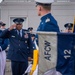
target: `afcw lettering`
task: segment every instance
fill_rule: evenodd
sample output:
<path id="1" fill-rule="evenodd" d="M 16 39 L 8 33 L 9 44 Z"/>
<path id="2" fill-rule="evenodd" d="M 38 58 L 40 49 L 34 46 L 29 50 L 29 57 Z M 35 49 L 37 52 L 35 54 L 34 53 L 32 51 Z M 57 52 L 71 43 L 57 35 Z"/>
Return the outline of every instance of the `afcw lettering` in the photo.
<path id="1" fill-rule="evenodd" d="M 51 51 L 51 47 L 50 42 L 49 42 L 45 40 L 44 43 L 45 47 L 44 45 L 44 58 L 47 60 L 51 61 L 51 58 L 50 60 L 51 56 L 50 51 Z"/>

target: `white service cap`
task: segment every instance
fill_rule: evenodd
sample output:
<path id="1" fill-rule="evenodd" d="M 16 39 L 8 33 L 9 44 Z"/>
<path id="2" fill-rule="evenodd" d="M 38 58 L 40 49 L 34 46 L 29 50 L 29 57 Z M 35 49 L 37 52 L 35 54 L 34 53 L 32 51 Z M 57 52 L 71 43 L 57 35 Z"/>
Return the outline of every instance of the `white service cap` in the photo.
<path id="1" fill-rule="evenodd" d="M 35 0 L 35 2 L 37 2 L 45 4 L 49 4 L 54 2 L 54 0 Z"/>

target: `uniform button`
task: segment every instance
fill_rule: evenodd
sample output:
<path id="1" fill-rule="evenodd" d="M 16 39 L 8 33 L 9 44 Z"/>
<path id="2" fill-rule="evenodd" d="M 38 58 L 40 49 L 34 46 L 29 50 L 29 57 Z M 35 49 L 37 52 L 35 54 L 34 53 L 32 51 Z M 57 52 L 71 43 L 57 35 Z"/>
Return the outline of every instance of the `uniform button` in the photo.
<path id="1" fill-rule="evenodd" d="M 20 44 L 19 45 L 20 47 Z"/>
<path id="2" fill-rule="evenodd" d="M 27 41 L 24 42 L 27 43 Z"/>
<path id="3" fill-rule="evenodd" d="M 19 48 L 19 50 L 20 50 L 20 49 Z"/>
<path id="4" fill-rule="evenodd" d="M 75 50 L 75 46 L 74 44 L 74 48 Z"/>
<path id="5" fill-rule="evenodd" d="M 29 48 L 28 46 L 27 49 Z"/>

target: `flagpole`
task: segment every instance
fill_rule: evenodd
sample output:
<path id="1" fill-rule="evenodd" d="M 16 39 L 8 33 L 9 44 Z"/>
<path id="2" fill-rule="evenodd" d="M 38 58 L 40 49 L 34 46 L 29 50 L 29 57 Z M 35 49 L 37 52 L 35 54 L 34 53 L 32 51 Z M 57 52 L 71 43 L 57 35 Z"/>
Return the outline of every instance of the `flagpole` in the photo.
<path id="1" fill-rule="evenodd" d="M 39 50 L 34 50 L 33 53 L 33 64 L 29 75 L 33 75 L 33 73 L 35 70 L 38 64 L 38 54 Z"/>
<path id="2" fill-rule="evenodd" d="M 74 17 L 74 21 L 72 29 L 72 33 L 74 31 L 75 19 L 75 15 Z"/>

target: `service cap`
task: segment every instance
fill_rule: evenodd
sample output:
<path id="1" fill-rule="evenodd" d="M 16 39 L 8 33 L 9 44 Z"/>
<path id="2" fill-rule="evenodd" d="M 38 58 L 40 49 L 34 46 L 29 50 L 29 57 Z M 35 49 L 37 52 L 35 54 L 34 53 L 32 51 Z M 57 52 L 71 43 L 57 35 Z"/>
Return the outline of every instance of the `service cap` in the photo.
<path id="1" fill-rule="evenodd" d="M 54 0 L 35 0 L 35 2 L 46 4 L 49 4 L 54 2 Z"/>
<path id="2" fill-rule="evenodd" d="M 22 24 L 24 21 L 24 19 L 22 18 L 16 18 L 12 21 L 16 24 Z"/>
<path id="3" fill-rule="evenodd" d="M 72 29 L 73 25 L 73 23 L 67 23 L 63 26 L 68 29 Z"/>
<path id="4" fill-rule="evenodd" d="M 35 34 L 31 34 L 32 37 L 35 37 Z"/>
<path id="5" fill-rule="evenodd" d="M 33 27 L 29 27 L 28 30 L 28 31 L 32 31 L 33 29 Z"/>
<path id="6" fill-rule="evenodd" d="M 2 22 L 2 26 L 5 26 L 7 24 L 3 23 Z"/>

